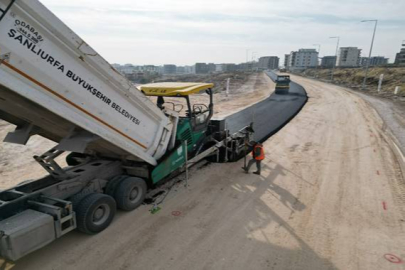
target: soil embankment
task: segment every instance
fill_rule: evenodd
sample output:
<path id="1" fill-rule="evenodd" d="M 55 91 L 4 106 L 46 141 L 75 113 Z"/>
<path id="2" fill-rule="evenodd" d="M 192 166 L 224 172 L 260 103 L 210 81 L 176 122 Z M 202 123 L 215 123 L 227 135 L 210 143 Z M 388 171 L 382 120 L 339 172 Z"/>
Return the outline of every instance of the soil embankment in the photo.
<path id="1" fill-rule="evenodd" d="M 371 67 L 369 70 L 366 88 L 363 92 L 374 95 L 391 99 L 400 103 L 405 107 L 405 67 Z M 365 70 L 361 68 L 337 68 L 334 72 L 334 83 L 338 85 L 348 87 L 354 90 L 361 90 L 361 89 L 365 74 Z M 332 69 L 309 69 L 297 74 L 300 75 L 325 81 L 330 81 Z M 381 91 L 377 92 L 379 80 L 381 74 L 384 74 Z M 396 86 L 400 86 L 400 91 L 395 96 L 394 91 Z"/>

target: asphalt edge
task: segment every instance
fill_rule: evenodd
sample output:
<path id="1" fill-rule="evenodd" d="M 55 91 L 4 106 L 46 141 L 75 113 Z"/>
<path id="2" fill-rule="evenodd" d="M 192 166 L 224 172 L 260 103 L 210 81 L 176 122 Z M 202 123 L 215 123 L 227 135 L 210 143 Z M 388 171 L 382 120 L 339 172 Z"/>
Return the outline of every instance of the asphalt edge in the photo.
<path id="1" fill-rule="evenodd" d="M 278 128 L 269 133 L 269 134 L 260 140 L 261 144 L 262 143 L 279 131 L 287 125 L 302 109 L 306 104 L 307 103 L 309 98 L 307 92 L 303 86 L 295 82 L 292 83 L 294 83 L 300 87 L 301 87 L 305 94 L 305 99 L 303 103 L 294 114 L 293 114 Z M 275 80 L 270 74 L 277 76 L 273 71 L 265 71 L 266 75 L 274 82 L 275 82 Z M 275 95 L 275 92 L 273 92 L 270 96 L 271 99 L 271 96 Z"/>

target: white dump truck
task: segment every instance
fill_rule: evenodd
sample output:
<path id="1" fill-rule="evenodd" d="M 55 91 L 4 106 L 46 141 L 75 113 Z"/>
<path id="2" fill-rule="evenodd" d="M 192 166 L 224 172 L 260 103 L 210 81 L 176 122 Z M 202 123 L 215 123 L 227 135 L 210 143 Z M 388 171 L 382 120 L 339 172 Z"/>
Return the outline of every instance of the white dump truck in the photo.
<path id="1" fill-rule="evenodd" d="M 128 211 L 137 208 L 143 201 L 147 192 L 201 159 L 208 158 L 225 161 L 235 159 L 242 154 L 246 140 L 250 140 L 253 130 L 249 126 L 231 135 L 224 128 L 223 123 L 211 121 L 213 111 L 212 84 L 200 83 L 166 83 L 145 85 L 138 89 L 111 66 L 95 51 L 37 0 L 0 0 L 0 118 L 17 127 L 4 138 L 5 143 L 26 144 L 31 135 L 39 135 L 56 142 L 57 146 L 33 158 L 50 174 L 42 178 L 30 181 L 0 192 L 0 256 L 12 260 L 16 260 L 27 254 L 40 248 L 76 228 L 85 233 L 94 234 L 104 230 L 112 221 L 117 208 Z M 189 96 L 201 92 L 206 93 L 209 98 L 208 104 L 191 104 Z M 66 158 L 69 167 L 61 168 L 54 159 L 66 151 L 71 153 Z M 164 99 L 177 98 L 184 101 L 185 106 L 172 103 Z M 152 102 L 150 96 L 155 96 L 156 104 Z"/>

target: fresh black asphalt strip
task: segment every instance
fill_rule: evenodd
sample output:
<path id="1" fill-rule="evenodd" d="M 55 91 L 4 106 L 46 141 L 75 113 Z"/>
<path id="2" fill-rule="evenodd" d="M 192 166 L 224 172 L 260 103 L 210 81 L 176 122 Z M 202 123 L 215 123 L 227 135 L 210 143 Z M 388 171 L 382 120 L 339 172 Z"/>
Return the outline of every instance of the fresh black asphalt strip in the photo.
<path id="1" fill-rule="evenodd" d="M 291 82 L 289 92 L 286 94 L 277 94 L 274 92 L 266 99 L 259 102 L 243 110 L 222 119 L 215 119 L 212 121 L 224 121 L 226 129 L 229 129 L 230 133 L 234 133 L 253 122 L 253 128 L 255 132 L 254 139 L 257 141 L 263 142 L 283 127 L 297 114 L 306 103 L 308 98 L 305 89 L 297 83 Z M 277 76 L 274 72 L 265 72 L 274 81 Z"/>

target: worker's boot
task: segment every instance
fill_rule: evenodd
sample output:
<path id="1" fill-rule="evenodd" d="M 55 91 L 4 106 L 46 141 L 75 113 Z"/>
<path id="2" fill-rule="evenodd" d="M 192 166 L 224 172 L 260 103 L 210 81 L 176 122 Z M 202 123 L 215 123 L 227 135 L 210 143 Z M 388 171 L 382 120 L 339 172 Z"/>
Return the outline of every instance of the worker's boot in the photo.
<path id="1" fill-rule="evenodd" d="M 242 168 L 247 175 L 249 173 L 247 167 L 242 167 Z"/>
<path id="2" fill-rule="evenodd" d="M 259 175 L 262 174 L 258 171 L 252 173 Z"/>

